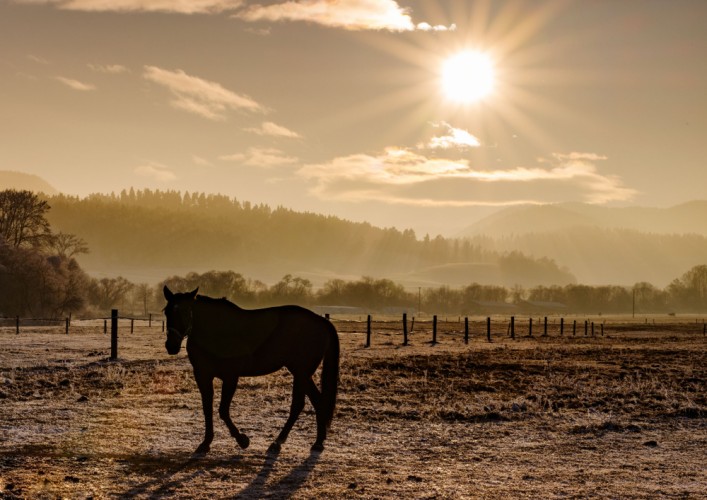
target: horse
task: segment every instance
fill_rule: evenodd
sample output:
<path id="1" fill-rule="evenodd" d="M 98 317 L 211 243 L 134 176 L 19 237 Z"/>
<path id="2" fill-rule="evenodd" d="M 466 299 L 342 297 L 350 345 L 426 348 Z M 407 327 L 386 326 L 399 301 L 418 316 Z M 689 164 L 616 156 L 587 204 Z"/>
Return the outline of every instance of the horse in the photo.
<path id="1" fill-rule="evenodd" d="M 278 436 L 268 449 L 269 452 L 279 452 L 304 407 L 306 395 L 315 409 L 317 432 L 312 451 L 321 452 L 334 414 L 338 388 L 340 347 L 337 330 L 328 320 L 307 309 L 297 306 L 284 306 L 246 310 L 227 300 L 198 295 L 198 288 L 188 293 L 174 293 L 165 285 L 163 291 L 167 304 L 164 309 L 167 333 L 166 350 L 171 355 L 179 354 L 184 338 L 188 355 L 201 396 L 206 435 L 194 454 L 206 454 L 214 438 L 213 415 L 214 379 L 219 377 L 223 381 L 219 409 L 219 415 L 241 448 L 246 450 L 251 440 L 237 429 L 230 416 L 230 406 L 240 377 L 264 376 L 285 367 L 293 376 L 292 399 L 288 418 Z M 322 363 L 320 391 L 311 376 Z"/>

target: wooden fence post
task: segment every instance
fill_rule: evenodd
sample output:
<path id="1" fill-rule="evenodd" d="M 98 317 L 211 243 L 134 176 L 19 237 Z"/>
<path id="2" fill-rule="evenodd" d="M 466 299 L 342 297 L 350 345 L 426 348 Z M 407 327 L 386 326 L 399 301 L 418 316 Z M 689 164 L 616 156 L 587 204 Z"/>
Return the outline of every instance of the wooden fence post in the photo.
<path id="1" fill-rule="evenodd" d="M 149 313 L 148 320 L 148 328 L 151 328 L 152 320 L 152 313 Z"/>
<path id="2" fill-rule="evenodd" d="M 491 318 L 489 317 L 487 317 L 487 338 L 488 342 L 491 342 Z"/>
<path id="3" fill-rule="evenodd" d="M 370 313 L 367 317 L 367 323 L 366 342 L 365 347 L 370 347 L 371 343 L 371 317 Z"/>
<path id="4" fill-rule="evenodd" d="M 544 329 L 543 336 L 547 336 L 548 335 L 548 331 L 547 327 L 548 323 L 547 320 L 547 316 L 545 316 L 544 319 Z"/>
<path id="5" fill-rule="evenodd" d="M 560 321 L 560 335 L 563 336 L 564 330 L 564 318 L 561 318 Z"/>
<path id="6" fill-rule="evenodd" d="M 433 318 L 433 326 L 432 343 L 433 345 L 437 343 L 437 315 L 434 315 Z"/>
<path id="7" fill-rule="evenodd" d="M 116 360 L 118 355 L 118 310 L 114 309 L 111 312 L 111 353 L 110 360 Z"/>
<path id="8" fill-rule="evenodd" d="M 515 340 L 515 317 L 513 316 L 511 316 L 510 321 L 510 333 L 511 339 Z"/>
<path id="9" fill-rule="evenodd" d="M 135 319 L 131 318 L 131 322 L 130 333 L 133 334 L 134 332 L 134 320 Z"/>
<path id="10" fill-rule="evenodd" d="M 469 340 L 469 322 L 468 317 L 465 317 L 465 329 L 464 340 L 465 344 L 468 344 Z"/>
<path id="11" fill-rule="evenodd" d="M 533 321 L 532 317 L 530 318 L 529 319 L 529 331 L 528 336 L 531 337 L 532 337 L 532 329 Z"/>
<path id="12" fill-rule="evenodd" d="M 67 336 L 69 333 L 69 329 L 70 321 L 68 317 L 66 317 L 65 320 L 65 332 Z"/>
<path id="13" fill-rule="evenodd" d="M 108 320 L 104 319 L 104 334 L 108 333 L 107 332 L 107 321 Z"/>
<path id="14" fill-rule="evenodd" d="M 586 337 L 588 334 L 588 320 L 585 320 L 584 325 L 584 336 Z"/>
<path id="15" fill-rule="evenodd" d="M 406 346 L 408 345 L 408 339 L 407 318 L 407 314 L 403 312 L 403 320 L 402 318 L 403 324 L 403 337 L 404 337 L 403 341 L 403 345 Z"/>
<path id="16" fill-rule="evenodd" d="M 166 321 L 162 320 L 162 329 L 161 327 L 162 333 L 164 333 L 165 329 L 165 322 Z"/>

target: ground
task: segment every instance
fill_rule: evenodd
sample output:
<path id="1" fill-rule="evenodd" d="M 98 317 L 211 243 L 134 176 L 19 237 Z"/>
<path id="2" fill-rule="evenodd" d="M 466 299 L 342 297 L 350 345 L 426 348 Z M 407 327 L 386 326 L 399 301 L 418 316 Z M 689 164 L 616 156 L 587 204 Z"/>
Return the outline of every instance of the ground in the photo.
<path id="1" fill-rule="evenodd" d="M 438 344 L 431 344 L 432 321 L 416 323 L 404 347 L 400 321 L 374 321 L 370 347 L 365 347 L 366 323 L 333 318 L 342 342 L 341 377 L 337 411 L 323 453 L 309 452 L 315 436 L 314 416 L 309 405 L 277 456 L 266 451 L 287 417 L 292 378 L 284 370 L 263 378 L 242 379 L 231 409 L 235 422 L 252 439 L 249 449 L 241 451 L 219 420 L 210 454 L 200 457 L 191 456 L 202 437 L 203 423 L 199 396 L 184 352 L 175 357 L 166 354 L 160 325 L 137 325 L 131 335 L 129 322 L 120 321 L 118 360 L 110 361 L 110 334 L 103 334 L 103 322 L 73 322 L 69 335 L 60 327 L 0 328 L 0 498 L 503 498 L 707 498 L 707 354 L 702 319 L 666 317 L 649 320 L 596 318 L 595 336 L 584 335 L 583 317 L 574 336 L 568 319 L 561 337 L 558 318 L 551 318 L 547 337 L 537 317 L 531 338 L 523 321 L 516 320 L 516 339 L 510 339 L 507 319 L 493 318 L 491 343 L 487 340 L 485 318 L 472 319 L 468 345 L 459 318 L 439 320 Z"/>

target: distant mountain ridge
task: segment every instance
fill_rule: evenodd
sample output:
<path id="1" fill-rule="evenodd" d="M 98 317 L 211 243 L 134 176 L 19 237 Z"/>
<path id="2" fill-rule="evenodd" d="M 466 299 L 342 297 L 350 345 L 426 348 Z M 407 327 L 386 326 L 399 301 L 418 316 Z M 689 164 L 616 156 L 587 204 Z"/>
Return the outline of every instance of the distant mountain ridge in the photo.
<path id="1" fill-rule="evenodd" d="M 15 171 L 10 171 L 0 170 L 0 190 L 10 189 L 31 191 L 37 193 L 44 193 L 48 195 L 55 195 L 60 192 L 52 186 L 46 181 L 37 175 L 24 173 Z"/>
<path id="2" fill-rule="evenodd" d="M 699 200 L 665 208 L 646 208 L 642 207 L 614 208 L 573 203 L 509 208 L 496 213 L 474 224 L 458 235 L 478 247 L 501 253 L 518 251 L 535 258 L 548 258 L 572 272 L 580 283 L 592 285 L 614 284 L 631 285 L 644 280 L 662 288 L 695 265 L 707 264 L 707 201 Z"/>
<path id="3" fill-rule="evenodd" d="M 695 200 L 667 208 L 637 207 L 608 207 L 577 203 L 566 203 L 547 205 L 513 207 L 499 211 L 471 225 L 456 236 L 461 238 L 483 236 L 495 238 L 534 233 L 555 233 L 580 228 L 593 228 L 609 230 L 624 229 L 645 233 L 660 234 L 692 234 L 707 235 L 707 200 Z"/>

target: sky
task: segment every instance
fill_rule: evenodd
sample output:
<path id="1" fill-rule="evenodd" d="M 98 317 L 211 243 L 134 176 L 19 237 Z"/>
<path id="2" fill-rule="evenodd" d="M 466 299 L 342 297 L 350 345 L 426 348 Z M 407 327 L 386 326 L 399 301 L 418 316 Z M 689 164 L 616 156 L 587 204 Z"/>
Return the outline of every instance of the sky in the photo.
<path id="1" fill-rule="evenodd" d="M 39 175 L 61 192 L 80 196 L 143 188 L 224 194 L 241 200 L 325 214 L 423 234 L 452 236 L 485 215 L 506 207 L 528 203 L 584 202 L 614 206 L 669 206 L 705 197 L 707 112 L 707 2 L 700 0 L 431 1 L 355 0 L 0 0 L 0 169 Z M 470 65 L 475 58 L 484 60 L 484 66 Z"/>

